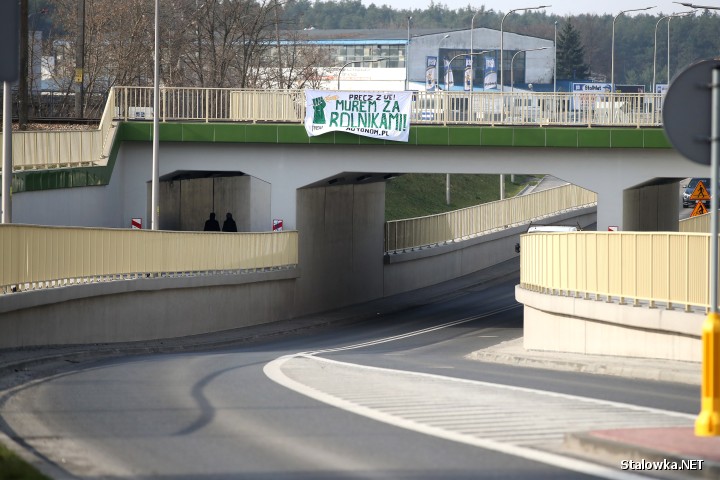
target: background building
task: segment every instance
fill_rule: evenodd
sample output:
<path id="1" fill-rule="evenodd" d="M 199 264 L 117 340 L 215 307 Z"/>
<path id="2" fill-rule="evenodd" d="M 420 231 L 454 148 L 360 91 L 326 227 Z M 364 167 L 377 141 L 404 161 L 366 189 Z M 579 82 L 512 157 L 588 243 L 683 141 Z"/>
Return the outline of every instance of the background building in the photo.
<path id="1" fill-rule="evenodd" d="M 435 84 L 428 81 L 428 62 L 435 58 L 439 68 L 431 74 L 441 89 L 458 90 L 469 90 L 470 86 L 466 82 L 466 55 L 472 50 L 476 53 L 487 50 L 488 54 L 473 56 L 473 90 L 496 89 L 497 85 L 487 85 L 486 75 L 496 71 L 497 82 L 500 77 L 498 69 L 500 61 L 500 31 L 484 28 L 475 28 L 471 39 L 471 29 L 449 31 L 442 29 L 419 29 L 411 31 L 411 41 L 408 49 L 408 30 L 325 30 L 311 29 L 302 31 L 298 37 L 326 52 L 328 61 L 333 64 L 323 70 L 323 88 L 338 89 L 338 73 L 341 67 L 345 66 L 340 76 L 340 88 L 344 90 L 403 90 L 407 87 L 412 90 L 434 89 Z M 516 88 L 525 89 L 529 83 L 539 86 L 553 84 L 554 53 L 553 42 L 549 40 L 506 32 L 504 36 L 504 80 L 506 89 L 510 89 L 510 80 L 514 78 Z M 449 68 L 453 75 L 448 75 L 447 63 L 454 58 Z M 386 59 L 379 62 L 369 61 L 379 58 Z M 523 52 L 544 47 L 547 49 Z M 512 63 L 514 74 L 509 71 Z"/>

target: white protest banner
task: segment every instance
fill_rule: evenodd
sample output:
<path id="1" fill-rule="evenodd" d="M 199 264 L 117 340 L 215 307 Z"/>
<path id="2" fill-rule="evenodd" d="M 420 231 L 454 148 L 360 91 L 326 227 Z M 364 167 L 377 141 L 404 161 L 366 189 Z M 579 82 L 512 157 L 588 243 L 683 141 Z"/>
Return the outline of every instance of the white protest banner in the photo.
<path id="1" fill-rule="evenodd" d="M 373 138 L 408 142 L 412 99 L 412 92 L 354 92 L 313 90 L 305 90 L 306 106 L 305 126 L 308 136 L 315 136 L 334 131 L 344 131 Z"/>

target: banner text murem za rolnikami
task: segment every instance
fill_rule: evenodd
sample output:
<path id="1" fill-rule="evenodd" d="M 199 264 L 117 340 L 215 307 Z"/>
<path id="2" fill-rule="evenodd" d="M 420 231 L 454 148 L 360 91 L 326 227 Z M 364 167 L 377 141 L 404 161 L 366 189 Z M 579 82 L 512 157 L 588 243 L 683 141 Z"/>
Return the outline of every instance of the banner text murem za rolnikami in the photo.
<path id="1" fill-rule="evenodd" d="M 349 96 L 347 100 L 336 100 L 336 111 L 330 113 L 329 125 L 336 127 L 363 128 L 370 128 L 400 130 L 407 128 L 407 115 L 400 113 L 400 105 L 393 94 L 357 94 Z"/>

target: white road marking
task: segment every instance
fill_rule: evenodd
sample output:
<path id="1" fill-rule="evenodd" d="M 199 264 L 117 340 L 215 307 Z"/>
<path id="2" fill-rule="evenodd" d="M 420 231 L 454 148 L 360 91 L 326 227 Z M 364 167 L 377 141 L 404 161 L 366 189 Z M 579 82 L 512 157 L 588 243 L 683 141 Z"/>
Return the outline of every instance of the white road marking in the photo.
<path id="1" fill-rule="evenodd" d="M 445 439 L 500 452 L 603 478 L 620 479 L 637 479 L 646 477 L 537 449 L 561 445 L 565 433 L 594 429 L 602 422 L 602 428 L 608 428 L 691 425 L 695 416 L 680 413 L 557 393 L 415 372 L 409 372 L 352 364 L 306 355 L 280 357 L 265 366 L 264 372 L 272 380 L 301 394 L 341 409 L 399 427 Z"/>
<path id="2" fill-rule="evenodd" d="M 681 413 L 547 391 L 420 373 L 353 364 L 317 357 L 318 354 L 343 351 L 395 341 L 465 323 L 518 307 L 513 306 L 408 333 L 347 346 L 283 356 L 267 364 L 263 372 L 275 382 L 297 392 L 338 408 L 392 425 L 441 438 L 508 454 L 603 478 L 627 480 L 646 477 L 538 449 L 540 447 L 559 446 L 567 433 L 602 428 L 614 428 L 693 425 L 695 416 Z"/>

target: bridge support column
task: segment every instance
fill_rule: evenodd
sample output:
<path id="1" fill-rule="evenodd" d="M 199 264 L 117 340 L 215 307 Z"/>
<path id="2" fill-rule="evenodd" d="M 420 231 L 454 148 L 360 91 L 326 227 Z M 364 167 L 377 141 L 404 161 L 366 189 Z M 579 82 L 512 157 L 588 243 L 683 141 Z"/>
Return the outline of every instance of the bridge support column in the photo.
<path id="1" fill-rule="evenodd" d="M 299 260 L 301 271 L 296 299 L 299 314 L 326 310 L 383 297 L 383 262 L 385 183 L 378 182 L 369 184 L 320 187 L 299 189 L 297 195 L 298 201 L 297 228 L 299 235 Z"/>
<path id="2" fill-rule="evenodd" d="M 679 231 L 679 189 L 678 182 L 673 179 L 660 179 L 651 184 L 647 183 L 623 190 L 623 230 L 630 231 Z"/>

